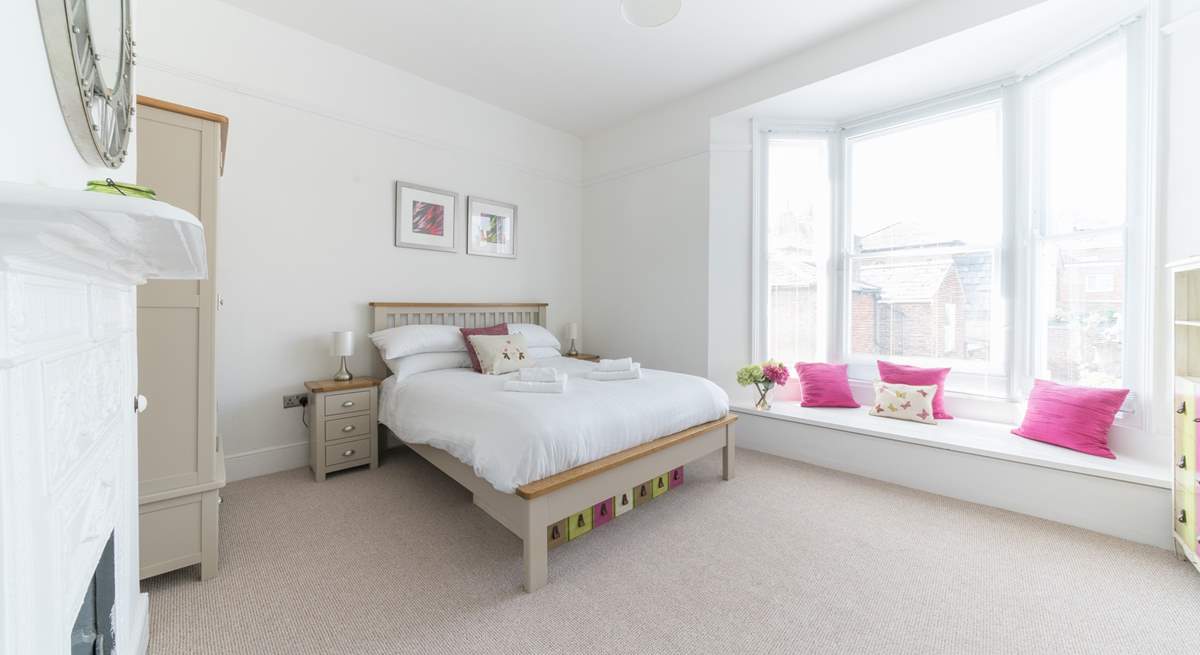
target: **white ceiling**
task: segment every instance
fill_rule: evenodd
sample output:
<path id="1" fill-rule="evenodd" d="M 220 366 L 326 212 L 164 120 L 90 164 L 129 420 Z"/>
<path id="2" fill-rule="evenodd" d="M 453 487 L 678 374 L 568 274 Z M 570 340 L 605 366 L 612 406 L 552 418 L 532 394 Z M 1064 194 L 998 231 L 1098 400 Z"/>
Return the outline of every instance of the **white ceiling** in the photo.
<path id="1" fill-rule="evenodd" d="M 685 0 L 677 18 L 662 28 L 648 29 L 631 26 L 620 17 L 619 0 L 342 0 L 227 0 L 231 4 L 533 119 L 582 136 L 777 59 L 912 4 L 917 0 Z"/>
<path id="2" fill-rule="evenodd" d="M 835 123 L 844 122 L 1011 77 L 1053 60 L 1141 10 L 1145 0 L 1049 0 L 1024 10 L 756 104 L 727 115 L 739 118 L 750 116 L 783 118 L 814 123 Z"/>

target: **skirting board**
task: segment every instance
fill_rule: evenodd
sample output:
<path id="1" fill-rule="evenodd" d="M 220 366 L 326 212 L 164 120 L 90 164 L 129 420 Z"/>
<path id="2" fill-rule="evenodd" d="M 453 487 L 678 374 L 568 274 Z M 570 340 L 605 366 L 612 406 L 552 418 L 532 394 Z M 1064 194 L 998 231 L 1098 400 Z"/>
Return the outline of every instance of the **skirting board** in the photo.
<path id="1" fill-rule="evenodd" d="M 226 472 L 226 481 L 230 482 L 308 466 L 309 462 L 309 442 L 305 440 L 292 443 L 269 447 L 225 456 Z"/>
<path id="2" fill-rule="evenodd" d="M 1168 489 L 1074 473 L 774 419 L 742 413 L 739 420 L 738 447 L 792 459 L 950 497 L 1030 515 L 1161 548 L 1172 549 L 1172 498 Z"/>

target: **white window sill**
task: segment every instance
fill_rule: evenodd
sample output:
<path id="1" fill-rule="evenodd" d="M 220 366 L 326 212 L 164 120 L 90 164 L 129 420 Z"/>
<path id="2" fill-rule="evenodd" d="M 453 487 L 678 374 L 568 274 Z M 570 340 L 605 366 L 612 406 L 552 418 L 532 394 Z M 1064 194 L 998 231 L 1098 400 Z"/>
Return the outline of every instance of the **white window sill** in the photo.
<path id="1" fill-rule="evenodd" d="M 1173 471 L 1165 462 L 1158 464 L 1141 460 L 1116 452 L 1117 459 L 1110 460 L 1027 439 L 1011 434 L 1013 425 L 958 418 L 933 425 L 871 416 L 864 409 L 822 408 L 802 408 L 798 402 L 778 401 L 767 411 L 756 410 L 750 402 L 733 402 L 732 409 L 737 413 L 793 422 L 845 432 L 932 447 L 1161 488 L 1171 489 Z"/>

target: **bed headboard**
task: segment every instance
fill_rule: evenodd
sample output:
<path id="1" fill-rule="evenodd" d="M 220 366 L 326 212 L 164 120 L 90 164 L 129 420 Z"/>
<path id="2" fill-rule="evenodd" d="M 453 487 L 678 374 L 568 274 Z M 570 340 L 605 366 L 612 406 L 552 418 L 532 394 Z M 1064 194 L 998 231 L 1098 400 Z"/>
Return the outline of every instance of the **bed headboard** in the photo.
<path id="1" fill-rule="evenodd" d="M 371 302 L 372 318 L 372 331 L 413 324 L 452 325 L 460 327 L 487 327 L 501 323 L 531 323 L 546 327 L 548 303 L 423 303 L 401 302 Z"/>

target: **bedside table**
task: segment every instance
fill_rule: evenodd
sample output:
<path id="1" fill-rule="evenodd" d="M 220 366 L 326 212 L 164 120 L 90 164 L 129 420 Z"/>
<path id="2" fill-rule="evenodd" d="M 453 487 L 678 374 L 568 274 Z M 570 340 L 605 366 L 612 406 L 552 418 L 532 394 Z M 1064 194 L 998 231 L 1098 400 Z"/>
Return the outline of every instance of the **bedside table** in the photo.
<path id="1" fill-rule="evenodd" d="M 363 465 L 375 469 L 379 462 L 377 417 L 378 411 L 377 388 L 381 381 L 373 378 L 356 378 L 349 381 L 322 380 L 305 382 L 305 386 L 309 393 L 306 410 L 310 418 L 310 466 L 317 482 L 323 481 L 328 473 Z"/>
<path id="2" fill-rule="evenodd" d="M 574 355 L 564 354 L 563 357 L 573 358 L 586 361 L 594 362 L 598 362 L 601 358 L 599 355 L 595 355 L 582 353 L 578 353 Z"/>

